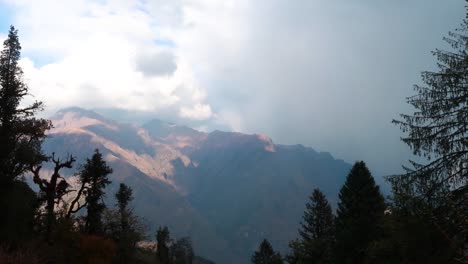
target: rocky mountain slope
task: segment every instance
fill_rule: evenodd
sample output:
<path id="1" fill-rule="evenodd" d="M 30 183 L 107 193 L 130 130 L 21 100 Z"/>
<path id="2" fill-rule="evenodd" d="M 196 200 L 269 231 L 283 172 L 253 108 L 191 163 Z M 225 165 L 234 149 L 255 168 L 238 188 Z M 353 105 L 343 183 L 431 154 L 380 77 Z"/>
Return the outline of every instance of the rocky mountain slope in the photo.
<path id="1" fill-rule="evenodd" d="M 85 158 L 91 156 L 94 149 L 98 147 L 114 171 L 111 177 L 113 183 L 107 191 L 109 204 L 113 204 L 112 198 L 118 183 L 125 182 L 133 188 L 135 196 L 134 204 L 136 212 L 143 217 L 151 233 L 159 225 L 168 225 L 175 237 L 188 236 L 192 238 L 196 252 L 219 263 L 248 263 L 250 255 L 263 238 L 267 238 L 278 248 L 285 252 L 289 240 L 297 236 L 297 231 L 307 197 L 315 187 L 320 187 L 333 202 L 351 166 L 327 153 L 320 153 L 300 145 L 290 146 L 276 145 L 267 136 L 259 134 L 249 135 L 238 133 L 217 131 L 206 133 L 155 119 L 141 126 L 116 122 L 90 111 L 78 108 L 69 108 L 60 111 L 51 117 L 54 126 L 44 144 L 44 152 L 59 155 L 73 154 L 77 156 L 78 164 L 82 164 Z"/>

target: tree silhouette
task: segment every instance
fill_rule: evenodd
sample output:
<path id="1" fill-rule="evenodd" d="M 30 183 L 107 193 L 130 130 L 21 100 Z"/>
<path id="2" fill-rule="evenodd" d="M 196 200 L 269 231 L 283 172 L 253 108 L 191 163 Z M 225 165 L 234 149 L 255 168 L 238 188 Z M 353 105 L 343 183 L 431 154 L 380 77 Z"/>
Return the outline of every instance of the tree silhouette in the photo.
<path id="1" fill-rule="evenodd" d="M 51 127 L 50 121 L 42 119 L 37 119 L 33 116 L 38 112 L 43 110 L 43 103 L 35 101 L 32 105 L 20 109 L 20 103 L 24 97 L 28 95 L 28 87 L 23 81 L 23 74 L 22 70 L 18 64 L 21 48 L 16 29 L 11 25 L 9 32 L 8 37 L 4 42 L 4 47 L 0 55 L 0 146 L 2 146 L 2 151 L 0 151 L 0 186 L 8 188 L 12 181 L 28 170 L 31 162 L 40 162 L 46 158 L 41 155 L 40 148 L 40 144 L 45 136 L 45 131 Z"/>
<path id="2" fill-rule="evenodd" d="M 7 196 L 16 191 L 12 189 L 21 186 L 13 182 L 29 170 L 32 163 L 36 165 L 47 159 L 41 152 L 41 143 L 45 136 L 45 131 L 51 127 L 50 121 L 42 119 L 35 118 L 35 114 L 43 109 L 43 102 L 35 102 L 28 106 L 20 107 L 20 103 L 28 93 L 28 87 L 23 81 L 23 73 L 21 68 L 18 64 L 21 52 L 21 47 L 18 36 L 18 31 L 11 25 L 7 38 L 3 44 L 3 49 L 0 54 L 0 208 L 9 208 L 8 213 L 15 214 L 13 205 L 16 201 L 7 200 Z M 0 241 L 4 240 L 4 231 L 8 233 L 10 228 L 5 221 L 8 220 L 0 216 Z M 30 192 L 21 187 L 20 190 L 25 190 L 25 196 Z M 12 225 L 16 222 L 8 222 Z"/>
<path id="3" fill-rule="evenodd" d="M 273 248 L 269 242 L 265 239 L 264 239 L 260 245 L 257 251 L 255 251 L 252 257 L 252 263 L 257 264 L 282 264 L 283 262 L 281 255 L 277 252 L 275 252 Z"/>
<path id="4" fill-rule="evenodd" d="M 431 227 L 444 241 L 433 241 L 440 244 L 440 248 L 450 246 L 451 250 L 458 252 L 459 258 L 466 258 L 467 254 L 464 248 L 468 234 L 466 218 L 466 202 L 468 198 L 468 68 L 468 56 L 467 52 L 468 42 L 468 20 L 464 19 L 460 28 L 443 39 L 451 46 L 450 50 L 444 50 L 436 49 L 433 53 L 437 61 L 438 71 L 434 72 L 426 71 L 421 74 L 425 86 L 414 85 L 417 94 L 408 98 L 407 102 L 417 110 L 412 114 L 401 114 L 402 120 L 392 120 L 395 124 L 399 125 L 405 135 L 402 139 L 412 150 L 415 155 L 422 156 L 428 160 L 424 163 L 411 161 L 412 168 L 405 167 L 406 174 L 387 177 L 391 184 L 394 196 L 393 210 L 400 215 L 404 215 L 411 219 L 417 219 L 422 225 Z"/>
<path id="5" fill-rule="evenodd" d="M 63 202 L 62 198 L 71 191 L 67 182 L 65 178 L 60 175 L 60 170 L 64 168 L 72 168 L 75 159 L 71 154 L 64 162 L 59 158 L 55 158 L 55 153 L 53 153 L 50 159 L 54 164 L 53 172 L 49 179 L 46 179 L 40 176 L 40 170 L 42 169 L 42 165 L 31 166 L 31 171 L 33 174 L 33 180 L 35 184 L 37 184 L 40 190 L 39 196 L 39 200 L 45 203 L 45 220 L 46 232 L 48 239 L 50 239 L 50 235 L 56 219 L 55 214 L 55 210 L 58 205 Z"/>
<path id="6" fill-rule="evenodd" d="M 85 205 L 87 209 L 87 214 L 85 217 L 85 232 L 92 234 L 99 234 L 103 232 L 102 227 L 102 213 L 106 207 L 103 201 L 103 198 L 105 194 L 104 188 L 111 183 L 107 176 L 112 173 L 112 169 L 107 165 L 100 152 L 96 149 L 91 159 L 87 159 L 85 164 L 79 173 L 81 186 L 76 197 L 72 202 L 68 214 L 69 216 L 71 212 L 76 212 Z M 85 202 L 83 205 L 79 205 L 79 201 L 81 194 L 86 194 Z M 78 207 L 74 208 L 76 203 L 78 203 Z"/>
<path id="7" fill-rule="evenodd" d="M 331 207 L 323 193 L 318 189 L 314 189 L 312 194 L 309 198 L 303 218 L 299 232 L 302 239 L 290 242 L 290 247 L 292 250 L 292 255 L 288 257 L 289 262 L 298 263 L 331 263 L 331 248 L 334 234 L 333 233 L 333 216 Z"/>
<path id="8" fill-rule="evenodd" d="M 167 226 L 163 226 L 165 227 L 159 227 L 156 234 L 157 248 L 156 256 L 157 258 L 158 263 L 165 264 L 171 263 L 170 262 L 169 243 L 171 242 L 169 230 Z"/>
<path id="9" fill-rule="evenodd" d="M 142 232 L 142 228 L 137 218 L 129 207 L 129 203 L 133 200 L 133 192 L 131 188 L 125 184 L 121 183 L 119 189 L 115 195 L 118 209 L 116 213 L 110 211 L 110 218 L 106 224 L 108 229 L 108 234 L 117 242 L 118 248 L 117 256 L 118 258 L 118 263 L 130 263 L 134 262 L 136 243 L 143 237 Z"/>
<path id="10" fill-rule="evenodd" d="M 455 32 L 449 32 L 449 36 L 443 39 L 452 47 L 451 52 L 437 49 L 433 53 L 438 62 L 439 72 L 422 72 L 422 79 L 426 86 L 415 85 L 414 88 L 417 94 L 406 99 L 416 110 L 413 114 L 401 114 L 402 120 L 393 120 L 407 136 L 401 139 L 413 150 L 414 155 L 422 156 L 428 159 L 427 165 L 411 161 L 414 168 L 406 168 L 407 173 L 399 177 L 414 179 L 419 178 L 426 178 L 430 186 L 424 190 L 424 195 L 430 195 L 443 185 L 449 183 L 452 189 L 466 189 L 468 177 L 468 58 L 467 50 L 468 44 L 468 20 L 465 19 L 460 29 Z M 399 181 L 396 176 L 391 181 Z"/>
<path id="11" fill-rule="evenodd" d="M 355 163 L 350 172 L 339 194 L 339 198 L 336 221 L 336 243 L 334 253 L 334 257 L 338 263 L 363 263 L 366 257 L 367 248 L 373 240 L 378 239 L 385 208 L 384 199 L 375 183 L 371 174 L 363 161 Z"/>

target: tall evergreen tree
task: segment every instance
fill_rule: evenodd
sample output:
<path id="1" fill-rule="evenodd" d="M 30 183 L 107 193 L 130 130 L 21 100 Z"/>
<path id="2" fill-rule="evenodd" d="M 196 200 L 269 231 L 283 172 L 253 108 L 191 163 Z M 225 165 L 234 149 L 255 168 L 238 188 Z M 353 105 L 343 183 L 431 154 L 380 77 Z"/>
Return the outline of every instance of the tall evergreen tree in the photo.
<path id="1" fill-rule="evenodd" d="M 16 201 L 6 199 L 11 195 L 18 195 L 18 191 L 25 191 L 24 195 L 29 195 L 30 191 L 22 187 L 25 186 L 14 182 L 29 169 L 31 165 L 36 165 L 47 159 L 41 152 L 41 143 L 45 136 L 45 131 L 51 127 L 50 121 L 42 119 L 35 118 L 35 114 L 43 109 L 43 103 L 37 101 L 30 105 L 25 107 L 20 107 L 20 103 L 28 94 L 28 87 L 23 81 L 23 73 L 21 68 L 18 63 L 20 56 L 21 48 L 18 36 L 18 31 L 11 25 L 7 38 L 3 44 L 3 49 L 0 54 L 0 207 L 2 211 L 8 213 L 7 217 L 0 217 L 0 242 L 8 239 L 6 234 L 10 233 L 13 230 L 19 228 L 18 224 L 23 222 L 12 221 L 8 220 L 10 216 L 14 217 L 16 208 L 25 208 L 21 205 L 17 206 Z M 18 186 L 22 186 L 18 190 L 13 190 Z"/>
<path id="2" fill-rule="evenodd" d="M 363 161 L 355 163 L 339 193 L 339 200 L 336 221 L 336 240 L 334 254 L 337 263 L 364 263 L 367 257 L 366 254 L 371 242 L 379 238 L 385 207 L 384 199 L 370 172 Z"/>
<path id="3" fill-rule="evenodd" d="M 135 255 L 137 242 L 144 238 L 144 228 L 130 206 L 130 203 L 133 199 L 133 193 L 132 188 L 123 183 L 121 183 L 118 190 L 115 195 L 117 202 L 117 210 L 105 210 L 103 214 L 103 229 L 106 236 L 113 239 L 117 245 L 117 255 L 114 263 L 136 263 L 136 257 Z"/>
<path id="4" fill-rule="evenodd" d="M 86 194 L 87 214 L 85 217 L 85 231 L 91 234 L 99 234 L 103 232 L 102 227 L 102 214 L 106 206 L 105 205 L 103 200 L 104 194 L 105 196 L 104 188 L 112 182 L 108 179 L 108 175 L 113 172 L 103 159 L 101 153 L 96 149 L 91 159 L 87 159 L 85 164 L 79 173 L 81 182 Z"/>
<path id="5" fill-rule="evenodd" d="M 333 240 L 333 216 L 331 207 L 323 193 L 318 189 L 314 189 L 312 195 L 309 197 L 310 201 L 306 204 L 306 208 L 299 232 L 301 239 L 290 243 L 290 246 L 292 250 L 292 255 L 287 257 L 291 262 L 298 263 L 331 263 L 331 248 Z"/>
<path id="6" fill-rule="evenodd" d="M 169 230 L 167 226 L 163 227 L 159 227 L 156 234 L 157 248 L 157 249 L 156 253 L 157 263 L 164 264 L 168 264 L 170 263 L 170 259 L 169 244 L 171 240 Z"/>
<path id="7" fill-rule="evenodd" d="M 406 168 L 408 173 L 400 177 L 419 178 L 427 178 L 432 186 L 425 191 L 427 196 L 446 183 L 450 183 L 453 189 L 466 189 L 468 181 L 468 57 L 467 49 L 468 44 L 468 19 L 464 19 L 460 29 L 454 32 L 449 32 L 449 36 L 443 39 L 453 48 L 449 51 L 436 49 L 433 53 L 438 62 L 439 71 L 435 72 L 426 71 L 422 73 L 422 79 L 426 86 L 415 85 L 414 89 L 417 94 L 406 99 L 416 110 L 413 114 L 401 114 L 402 120 L 393 120 L 407 136 L 401 139 L 413 150 L 414 155 L 422 156 L 428 159 L 428 164 L 412 162 L 413 168 Z"/>
<path id="8" fill-rule="evenodd" d="M 43 103 L 37 101 L 30 105 L 20 109 L 20 104 L 24 97 L 28 95 L 29 88 L 23 81 L 23 72 L 21 68 L 18 64 L 20 58 L 21 48 L 18 37 L 18 31 L 11 25 L 7 39 L 4 42 L 4 47 L 0 55 L 0 144 L 1 148 L 0 153 L 0 194 L 9 189 L 13 181 L 27 171 L 32 163 L 37 164 L 47 159 L 41 152 L 41 145 L 42 141 L 45 137 L 45 131 L 51 127 L 50 121 L 42 119 L 38 119 L 34 117 L 36 113 L 43 110 Z"/>
<path id="9" fill-rule="evenodd" d="M 257 251 L 255 251 L 252 257 L 252 263 L 257 264 L 282 264 L 283 262 L 282 258 L 279 252 L 275 252 L 271 244 L 265 239 L 264 239 L 260 245 Z"/>
<path id="10" fill-rule="evenodd" d="M 117 243 L 118 248 L 117 257 L 117 263 L 133 263 L 134 261 L 136 247 L 136 243 L 142 239 L 142 228 L 137 217 L 133 213 L 128 204 L 133 200 L 133 192 L 131 188 L 125 184 L 121 183 L 119 189 L 115 195 L 118 209 L 116 213 L 110 212 L 108 222 L 106 223 L 108 235 L 114 239 Z"/>
<path id="11" fill-rule="evenodd" d="M 412 168 L 405 167 L 407 173 L 387 178 L 392 186 L 394 197 L 394 211 L 399 215 L 405 215 L 412 219 L 423 221 L 422 225 L 432 227 L 444 241 L 433 241 L 442 248 L 449 244 L 451 249 L 443 253 L 447 255 L 452 251 L 458 252 L 458 259 L 467 258 L 468 253 L 465 245 L 468 237 L 468 230 L 466 222 L 466 212 L 468 196 L 468 87 L 468 19 L 464 19 L 460 29 L 450 33 L 444 40 L 452 47 L 448 50 L 436 49 L 433 53 L 437 60 L 438 71 L 434 72 L 426 71 L 422 73 L 423 86 L 414 85 L 417 94 L 408 98 L 407 102 L 417 110 L 412 114 L 401 114 L 402 120 L 393 120 L 406 135 L 401 139 L 412 149 L 414 154 L 426 158 L 427 162 L 421 163 L 411 161 Z"/>

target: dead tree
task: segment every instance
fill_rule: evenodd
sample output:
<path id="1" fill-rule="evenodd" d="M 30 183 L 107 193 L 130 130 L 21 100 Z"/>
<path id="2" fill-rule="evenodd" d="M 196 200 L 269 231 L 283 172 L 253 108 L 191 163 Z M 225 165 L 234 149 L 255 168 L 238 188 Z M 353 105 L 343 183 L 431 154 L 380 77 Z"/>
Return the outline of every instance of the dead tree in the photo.
<path id="1" fill-rule="evenodd" d="M 34 166 L 30 167 L 33 174 L 34 183 L 38 185 L 40 189 L 41 197 L 41 202 L 45 202 L 45 213 L 46 219 L 45 223 L 46 227 L 46 232 L 49 239 L 55 220 L 55 216 L 54 212 L 56 207 L 62 200 L 63 196 L 72 191 L 69 188 L 70 185 L 67 182 L 65 178 L 60 175 L 60 170 L 63 168 L 72 168 L 73 164 L 76 160 L 72 155 L 69 155 L 65 161 L 55 157 L 55 152 L 50 159 L 54 164 L 53 174 L 51 175 L 50 179 L 45 179 L 40 176 L 41 165 Z"/>

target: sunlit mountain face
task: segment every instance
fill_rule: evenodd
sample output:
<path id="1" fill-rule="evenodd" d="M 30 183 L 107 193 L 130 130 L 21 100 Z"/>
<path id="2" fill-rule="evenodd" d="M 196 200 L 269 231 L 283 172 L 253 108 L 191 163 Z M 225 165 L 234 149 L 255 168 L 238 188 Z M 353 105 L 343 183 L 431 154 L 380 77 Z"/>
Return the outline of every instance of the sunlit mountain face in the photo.
<path id="1" fill-rule="evenodd" d="M 260 134 L 250 135 L 239 133 L 216 131 L 209 133 L 155 119 L 143 125 L 137 125 L 110 120 L 92 111 L 79 108 L 67 108 L 50 117 L 54 125 L 43 145 L 45 152 L 63 156 L 71 153 L 78 158 L 76 168 L 98 148 L 114 171 L 111 176 L 112 184 L 106 189 L 108 206 L 114 206 L 113 197 L 119 183 L 124 182 L 133 188 L 135 199 L 133 203 L 136 212 L 148 227 L 149 239 L 154 239 L 154 230 L 160 225 L 168 225 L 174 237 L 191 236 L 197 254 L 221 263 L 247 263 L 252 252 L 263 238 L 269 239 L 274 246 L 285 252 L 289 241 L 297 236 L 297 231 L 307 198 L 315 187 L 319 187 L 335 204 L 338 192 L 351 166 L 341 160 L 334 159 L 329 153 L 321 153 L 300 145 L 287 146 L 274 144 L 268 136 Z M 66 172 L 72 176 L 74 170 Z"/>

